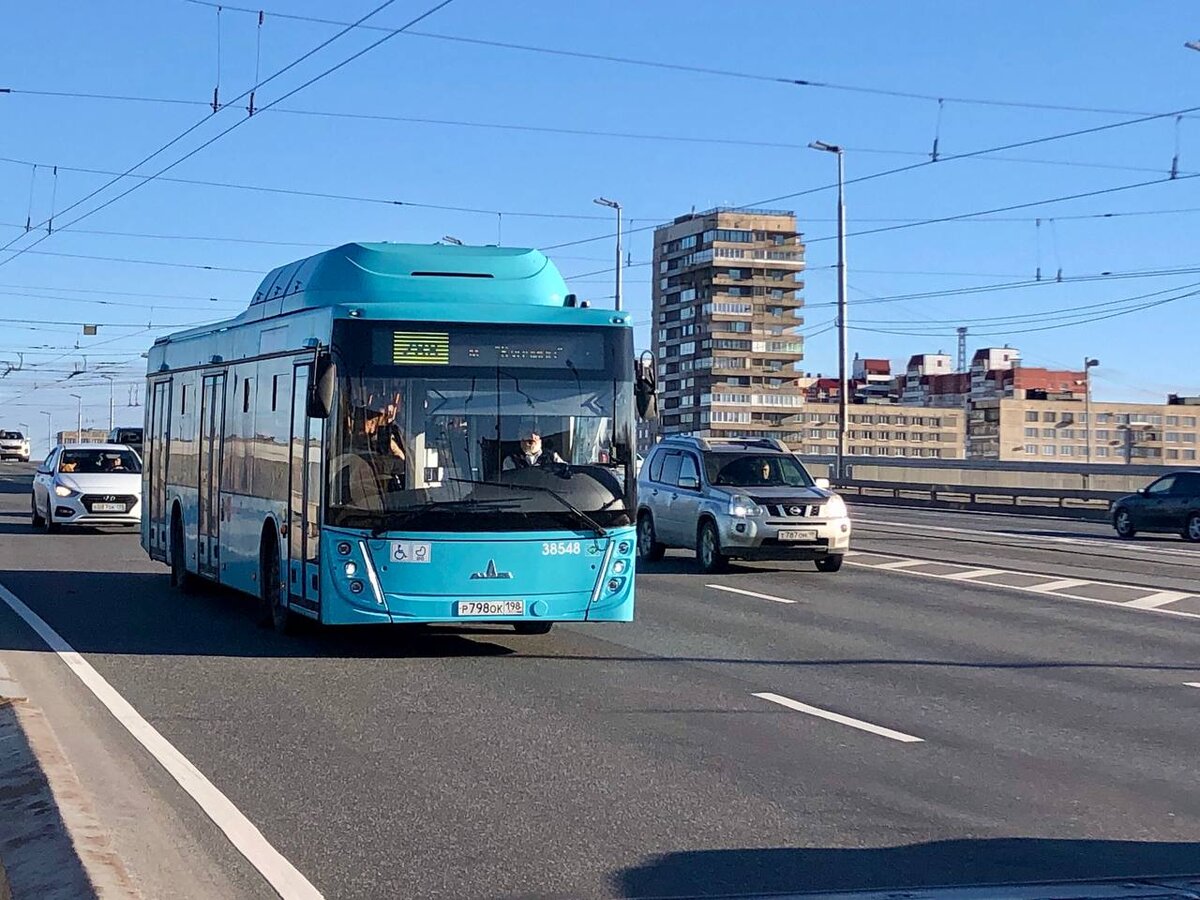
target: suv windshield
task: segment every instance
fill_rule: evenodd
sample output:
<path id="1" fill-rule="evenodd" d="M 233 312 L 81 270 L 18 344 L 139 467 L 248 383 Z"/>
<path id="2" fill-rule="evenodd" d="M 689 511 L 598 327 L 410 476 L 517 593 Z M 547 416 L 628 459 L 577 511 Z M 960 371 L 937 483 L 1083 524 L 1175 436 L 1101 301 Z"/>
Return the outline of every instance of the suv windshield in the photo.
<path id="1" fill-rule="evenodd" d="M 130 443 L 141 443 L 143 434 L 141 429 L 120 429 L 117 433 L 115 443 L 129 444 Z"/>
<path id="2" fill-rule="evenodd" d="M 129 450 L 105 449 L 64 449 L 59 465 L 59 472 L 65 474 L 139 474 L 142 468 L 136 454 Z"/>
<path id="3" fill-rule="evenodd" d="M 808 487 L 813 485 L 813 480 L 805 469 L 794 457 L 777 454 L 752 455 L 725 453 L 706 453 L 705 465 L 709 483 L 716 486 L 759 487 Z"/>
<path id="4" fill-rule="evenodd" d="M 20 432 L 12 431 L 0 431 L 0 440 L 23 440 L 23 436 Z"/>

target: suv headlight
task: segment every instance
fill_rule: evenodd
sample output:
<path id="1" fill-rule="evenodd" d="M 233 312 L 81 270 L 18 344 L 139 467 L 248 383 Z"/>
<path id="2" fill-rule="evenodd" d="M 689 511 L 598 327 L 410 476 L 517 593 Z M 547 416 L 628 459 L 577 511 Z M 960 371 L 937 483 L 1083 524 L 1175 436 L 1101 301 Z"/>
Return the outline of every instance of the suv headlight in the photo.
<path id="1" fill-rule="evenodd" d="M 848 514 L 846 505 L 844 501 L 840 496 L 835 494 L 828 499 L 825 504 L 824 512 L 827 517 L 834 518 L 844 518 Z"/>
<path id="2" fill-rule="evenodd" d="M 756 517 L 763 514 L 763 509 L 749 497 L 741 494 L 735 494 L 730 497 L 728 511 L 729 515 L 739 518 Z"/>

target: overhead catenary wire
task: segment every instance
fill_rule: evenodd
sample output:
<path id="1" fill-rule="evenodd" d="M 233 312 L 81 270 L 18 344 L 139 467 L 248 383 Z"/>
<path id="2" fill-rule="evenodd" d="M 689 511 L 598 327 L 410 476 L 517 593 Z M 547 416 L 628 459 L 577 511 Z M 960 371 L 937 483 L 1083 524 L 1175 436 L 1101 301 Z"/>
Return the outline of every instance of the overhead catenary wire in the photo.
<path id="1" fill-rule="evenodd" d="M 979 106 L 1016 108 L 1109 115 L 1146 115 L 1144 112 L 1126 109 L 955 96 L 840 83 L 821 80 L 757 73 L 657 60 L 651 60 L 578 50 L 539 46 L 407 29 L 405 36 L 470 44 L 564 57 L 745 80 L 774 83 L 782 85 L 866 94 L 903 99 Z M 346 22 L 326 18 L 271 10 L 267 13 L 275 18 L 343 27 Z M 224 9 L 255 15 L 261 13 L 259 9 L 221 4 Z M 363 30 L 392 31 L 388 26 L 366 24 L 357 26 Z M 184 0 L 195 5 L 213 7 L 219 5 L 211 0 Z"/>
<path id="2" fill-rule="evenodd" d="M 413 18 L 397 32 L 390 33 L 320 72 L 265 106 L 266 109 L 296 94 L 376 48 L 407 28 L 422 21 L 448 5 L 455 0 L 439 0 L 441 1 Z M 250 119 L 249 117 L 236 121 L 230 126 L 157 171 L 148 179 L 139 181 L 122 192 L 75 218 L 64 227 L 68 228 L 124 198 L 149 182 L 190 158 L 227 135 Z M 300 62 L 296 60 L 265 79 L 261 84 L 266 84 Z M 392 4 L 395 0 L 386 1 L 362 17 L 359 22 L 363 21 Z M 347 28 L 301 57 L 301 61 L 346 32 Z M 199 122 L 146 159 L 154 157 L 198 126 Z M 0 267 L 9 264 L 29 247 L 25 247 L 15 255 L 0 261 Z M 248 95 L 244 92 L 238 99 Z M 44 237 L 33 243 L 39 243 Z"/>

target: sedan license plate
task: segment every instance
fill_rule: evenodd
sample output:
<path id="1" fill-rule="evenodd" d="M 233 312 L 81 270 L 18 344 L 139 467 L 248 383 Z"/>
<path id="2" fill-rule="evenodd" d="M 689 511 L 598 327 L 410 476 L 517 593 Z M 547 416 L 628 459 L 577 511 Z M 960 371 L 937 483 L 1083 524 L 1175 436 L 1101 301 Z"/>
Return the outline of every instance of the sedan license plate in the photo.
<path id="1" fill-rule="evenodd" d="M 523 600 L 506 600 L 502 601 L 460 601 L 457 605 L 457 615 L 470 617 L 491 616 L 517 616 L 524 615 L 525 607 Z"/>
<path id="2" fill-rule="evenodd" d="M 118 512 L 122 513 L 126 511 L 126 507 L 124 503 L 101 502 L 92 503 L 92 512 Z"/>
<path id="3" fill-rule="evenodd" d="M 810 529 L 803 529 L 801 530 L 782 530 L 778 532 L 778 539 L 781 541 L 813 541 L 817 539 L 817 531 Z"/>

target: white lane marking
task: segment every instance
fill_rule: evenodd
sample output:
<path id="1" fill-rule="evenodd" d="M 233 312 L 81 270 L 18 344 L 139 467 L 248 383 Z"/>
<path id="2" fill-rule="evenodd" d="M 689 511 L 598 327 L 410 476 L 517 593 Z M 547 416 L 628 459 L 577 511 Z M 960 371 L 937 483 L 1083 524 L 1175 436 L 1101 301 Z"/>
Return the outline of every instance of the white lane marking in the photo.
<path id="1" fill-rule="evenodd" d="M 1200 553 L 1186 548 L 1159 547 L 1144 543 L 1133 544 L 1110 537 L 1098 535 L 1094 537 L 1073 537 L 1054 535 L 1032 535 L 1015 532 L 995 531 L 934 525 L 925 523 L 862 519 L 856 517 L 852 519 L 855 525 L 874 526 L 905 529 L 911 538 L 920 538 L 928 531 L 977 536 L 985 536 L 1035 544 L 1052 543 L 1091 547 L 1105 551 L 1120 549 L 1135 551 L 1139 554 L 1147 553 L 1189 558 L 1200 564 Z M 860 539 L 867 539 L 861 534 Z"/>
<path id="2" fill-rule="evenodd" d="M 872 567 L 880 569 L 902 569 L 924 564 L 934 561 L 926 560 L 900 559 L 885 563 L 876 564 Z"/>
<path id="3" fill-rule="evenodd" d="M 997 574 L 1004 574 L 1004 570 L 985 568 L 974 568 L 967 571 L 947 574 L 945 577 L 950 580 L 969 580 Z"/>
<path id="4" fill-rule="evenodd" d="M 1190 593 L 1175 591 L 1160 591 L 1133 600 L 1127 601 L 1125 605 L 1133 608 L 1146 609 L 1154 609 L 1190 596 Z"/>
<path id="5" fill-rule="evenodd" d="M 1068 593 L 1056 588 L 1063 581 L 1078 582 L 1070 586 L 1089 585 L 1130 589 L 1154 589 L 1136 585 L 1125 585 L 1108 582 L 1065 579 L 1058 582 L 1053 581 L 1027 586 L 998 584 L 994 582 L 979 582 L 977 586 L 1004 590 L 1030 593 L 1051 597 L 1075 600 L 1130 609 L 1130 601 L 1108 600 Z M 947 580 L 949 575 L 906 568 L 846 560 L 845 565 L 877 570 L 884 569 L 899 570 L 901 574 Z M 1143 611 L 1191 619 L 1200 619 L 1200 613 L 1193 613 L 1174 609 L 1134 607 Z M 1020 575 L 1032 578 L 1045 578 L 1045 574 L 1016 570 L 1002 570 L 1004 574 Z M 933 560 L 920 560 L 916 562 L 941 562 Z M 875 556 L 884 556 L 888 554 L 873 554 Z"/>
<path id="6" fill-rule="evenodd" d="M 1038 592 L 1055 592 L 1062 589 L 1077 587 L 1090 583 L 1084 579 L 1065 578 L 1029 586 L 1030 590 Z"/>
<path id="7" fill-rule="evenodd" d="M 798 602 L 798 601 L 742 589 L 716 584 L 705 584 L 706 587 L 716 590 L 753 597 L 784 604 L 793 604 Z"/>
<path id="8" fill-rule="evenodd" d="M 751 694 L 758 698 L 781 705 L 790 709 L 851 727 L 900 742 L 909 743 L 923 742 L 924 739 L 816 707 L 771 692 L 761 692 Z"/>
<path id="9" fill-rule="evenodd" d="M 76 651 L 39 616 L 10 591 L 0 584 L 0 598 L 33 629 L 126 730 L 137 740 L 200 807 L 232 844 L 268 882 L 284 900 L 322 900 L 323 896 L 312 883 L 268 842 L 256 826 L 185 757 L 151 725 Z"/>
<path id="10" fill-rule="evenodd" d="M 1200 682 L 1185 682 L 1183 686 L 1187 686 L 1196 688 L 1200 688 Z"/>

